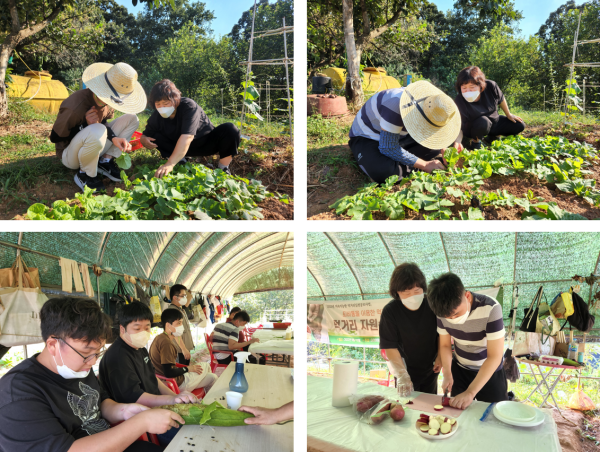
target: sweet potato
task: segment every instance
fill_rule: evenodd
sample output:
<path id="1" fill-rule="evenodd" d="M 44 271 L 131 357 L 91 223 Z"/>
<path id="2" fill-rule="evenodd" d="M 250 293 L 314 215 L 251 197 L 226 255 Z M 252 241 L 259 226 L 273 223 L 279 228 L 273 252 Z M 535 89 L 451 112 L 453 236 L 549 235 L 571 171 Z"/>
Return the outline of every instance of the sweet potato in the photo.
<path id="1" fill-rule="evenodd" d="M 390 415 L 393 420 L 396 421 L 400 421 L 404 418 L 405 414 L 405 412 L 401 404 L 397 403 L 399 404 L 392 404 L 390 411 Z"/>
<path id="2" fill-rule="evenodd" d="M 389 413 L 390 409 L 391 403 L 386 403 L 380 408 L 379 409 L 375 414 L 371 415 L 371 420 L 373 424 L 378 424 L 382 422 L 385 418 L 385 415 Z"/>
<path id="3" fill-rule="evenodd" d="M 445 407 L 449 407 L 450 405 L 450 398 L 448 397 L 442 396 L 442 406 Z"/>
<path id="4" fill-rule="evenodd" d="M 385 399 L 383 396 L 372 395 L 368 395 L 358 400 L 356 408 L 359 413 L 364 413 L 375 406 L 378 403 Z"/>

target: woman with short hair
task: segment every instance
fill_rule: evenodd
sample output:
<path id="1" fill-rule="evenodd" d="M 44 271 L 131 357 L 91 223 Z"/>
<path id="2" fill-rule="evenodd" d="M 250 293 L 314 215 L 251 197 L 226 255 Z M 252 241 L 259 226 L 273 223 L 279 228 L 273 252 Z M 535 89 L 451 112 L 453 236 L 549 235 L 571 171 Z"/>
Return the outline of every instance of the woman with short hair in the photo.
<path id="1" fill-rule="evenodd" d="M 149 97 L 149 104 L 154 109 L 141 138 L 142 145 L 148 149 L 158 149 L 162 157 L 168 160 L 156 172 L 155 177 L 160 178 L 170 173 L 175 165 L 179 163 L 186 163 L 186 156 L 207 156 L 219 153 L 220 158 L 218 168 L 231 175 L 229 165 L 233 157 L 238 154 L 238 149 L 240 142 L 240 131 L 233 123 L 225 123 L 215 127 L 202 109 L 193 99 L 181 97 L 181 93 L 172 81 L 165 79 L 154 84 Z"/>
<path id="2" fill-rule="evenodd" d="M 516 135 L 522 132 L 525 127 L 523 120 L 519 117 L 510 113 L 507 102 L 499 86 L 494 81 L 486 79 L 484 74 L 478 66 L 470 66 L 465 68 L 458 74 L 457 81 L 455 86 L 458 94 L 455 98 L 455 102 L 460 112 L 462 121 L 461 134 L 454 144 L 455 148 L 460 149 L 461 141 L 463 146 L 470 150 L 480 149 L 482 141 L 486 146 L 497 139 L 499 135 L 504 136 Z M 506 116 L 499 115 L 498 106 L 502 109 Z"/>

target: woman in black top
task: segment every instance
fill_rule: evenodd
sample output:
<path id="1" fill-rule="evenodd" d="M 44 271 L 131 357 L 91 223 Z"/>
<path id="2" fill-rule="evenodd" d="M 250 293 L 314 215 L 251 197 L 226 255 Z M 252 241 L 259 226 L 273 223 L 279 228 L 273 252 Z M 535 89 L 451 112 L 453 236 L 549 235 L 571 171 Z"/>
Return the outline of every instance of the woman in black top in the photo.
<path id="1" fill-rule="evenodd" d="M 461 131 L 462 133 L 454 144 L 457 149 L 462 149 L 461 142 L 468 149 L 480 149 L 482 141 L 487 146 L 500 135 L 505 136 L 515 135 L 521 133 L 525 127 L 523 120 L 519 117 L 510 113 L 505 97 L 495 81 L 486 80 L 484 73 L 476 66 L 471 66 L 462 70 L 457 77 L 456 88 L 458 95 L 454 98 L 461 115 L 462 123 Z M 506 116 L 499 116 L 498 107 L 502 108 Z"/>
<path id="2" fill-rule="evenodd" d="M 153 85 L 149 98 L 149 103 L 155 110 L 149 118 L 141 140 L 142 145 L 148 149 L 158 149 L 167 162 L 156 171 L 155 177 L 160 178 L 170 173 L 177 163 L 185 163 L 185 156 L 207 156 L 219 153 L 220 159 L 218 167 L 228 174 L 231 174 L 229 166 L 233 156 L 237 155 L 240 142 L 240 132 L 233 123 L 225 123 L 215 127 L 201 108 L 193 99 L 182 97 L 180 92 L 171 80 L 165 79 Z"/>
<path id="3" fill-rule="evenodd" d="M 388 367 L 396 379 L 399 395 L 408 397 L 413 389 L 423 393 L 438 394 L 438 376 L 441 369 L 441 358 L 439 354 L 439 336 L 437 330 L 437 319 L 426 300 L 425 295 L 427 288 L 425 277 L 417 265 L 413 263 L 404 263 L 395 268 L 390 281 L 390 294 L 394 299 L 387 304 L 382 311 L 379 328 L 380 342 L 380 349 L 385 350 Z"/>

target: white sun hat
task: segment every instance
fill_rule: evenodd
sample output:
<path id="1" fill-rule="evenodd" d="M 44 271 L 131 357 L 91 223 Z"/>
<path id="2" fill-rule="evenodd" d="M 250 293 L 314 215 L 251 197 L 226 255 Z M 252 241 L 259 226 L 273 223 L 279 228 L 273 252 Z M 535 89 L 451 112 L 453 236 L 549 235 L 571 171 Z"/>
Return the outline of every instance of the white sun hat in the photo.
<path id="1" fill-rule="evenodd" d="M 461 128 L 461 117 L 454 100 L 426 80 L 409 84 L 405 89 L 400 99 L 400 112 L 402 120 L 407 131 L 414 140 L 423 146 L 430 149 L 442 149 L 451 145 L 458 136 Z"/>
<path id="2" fill-rule="evenodd" d="M 82 78 L 83 82 L 99 99 L 107 104 L 114 109 L 124 113 L 136 114 L 144 110 L 147 104 L 147 99 L 143 88 L 137 80 L 138 76 L 137 72 L 128 64 L 120 62 L 114 65 L 107 63 L 95 63 L 89 66 L 84 72 Z"/>

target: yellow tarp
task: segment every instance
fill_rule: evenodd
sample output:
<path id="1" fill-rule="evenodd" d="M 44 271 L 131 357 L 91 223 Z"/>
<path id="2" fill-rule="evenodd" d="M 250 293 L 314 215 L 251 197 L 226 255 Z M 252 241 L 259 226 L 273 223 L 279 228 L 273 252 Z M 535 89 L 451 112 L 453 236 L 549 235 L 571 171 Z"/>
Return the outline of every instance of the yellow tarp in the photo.
<path id="1" fill-rule="evenodd" d="M 381 72 L 381 70 L 377 71 L 373 68 L 367 68 L 363 71 L 364 75 L 362 78 L 363 91 L 368 92 L 377 92 L 388 89 L 402 87 L 399 81 L 393 77 L 386 74 L 385 71 Z M 326 76 L 331 77 L 333 87 L 336 89 L 343 89 L 346 81 L 346 69 L 336 68 L 332 67 L 322 71 Z"/>

